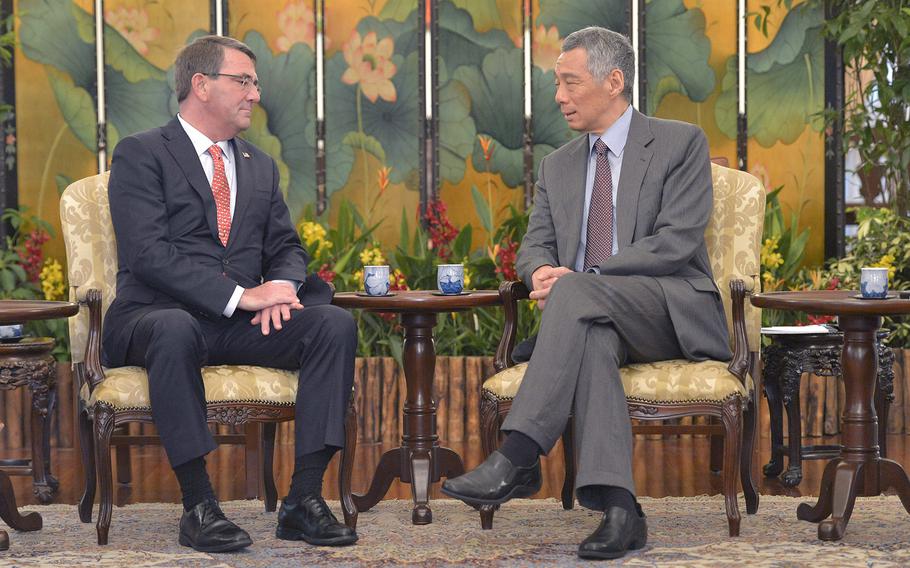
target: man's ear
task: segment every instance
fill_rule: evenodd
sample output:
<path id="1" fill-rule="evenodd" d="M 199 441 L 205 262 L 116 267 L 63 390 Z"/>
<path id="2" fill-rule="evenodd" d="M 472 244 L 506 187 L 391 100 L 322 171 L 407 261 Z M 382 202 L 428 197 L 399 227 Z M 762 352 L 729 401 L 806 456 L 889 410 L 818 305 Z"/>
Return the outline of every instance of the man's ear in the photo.
<path id="1" fill-rule="evenodd" d="M 201 73 L 196 73 L 191 79 L 191 90 L 195 95 L 198 98 L 203 101 L 207 101 L 208 97 L 208 77 Z"/>
<path id="2" fill-rule="evenodd" d="M 613 96 L 621 95 L 624 89 L 625 81 L 623 72 L 619 68 L 614 68 L 609 74 L 608 78 L 610 85 L 610 94 Z"/>

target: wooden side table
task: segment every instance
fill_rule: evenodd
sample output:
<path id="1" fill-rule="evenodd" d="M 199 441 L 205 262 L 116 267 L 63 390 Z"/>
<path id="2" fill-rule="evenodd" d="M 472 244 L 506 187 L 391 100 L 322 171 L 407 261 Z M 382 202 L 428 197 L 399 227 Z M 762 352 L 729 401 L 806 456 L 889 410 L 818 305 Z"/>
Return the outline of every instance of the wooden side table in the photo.
<path id="1" fill-rule="evenodd" d="M 766 477 L 780 476 L 780 481 L 784 486 L 791 487 L 798 485 L 802 479 L 802 460 L 838 458 L 842 445 L 819 445 L 801 446 L 802 437 L 799 394 L 802 374 L 808 372 L 827 377 L 838 377 L 842 375 L 840 356 L 843 344 L 843 332 L 825 333 L 762 333 L 771 339 L 771 344 L 761 350 L 764 363 L 763 388 L 769 404 L 771 444 L 771 459 L 762 469 Z M 881 457 L 886 457 L 886 425 L 889 406 L 893 398 L 893 351 L 882 343 L 887 336 L 887 331 L 878 331 L 876 343 L 879 359 L 875 400 L 875 405 L 880 425 L 878 438 Z M 783 411 L 786 407 L 789 444 L 783 444 Z M 789 464 L 785 470 L 783 460 L 784 454 L 789 455 Z"/>
<path id="2" fill-rule="evenodd" d="M 812 314 L 836 314 L 844 337 L 841 359 L 846 398 L 842 418 L 842 449 L 839 456 L 831 460 L 825 468 L 816 505 L 802 504 L 797 509 L 797 519 L 818 523 L 817 537 L 822 540 L 840 540 L 844 536 L 857 496 L 877 496 L 890 487 L 895 490 L 906 510 L 910 514 L 910 480 L 901 463 L 880 457 L 878 443 L 878 423 L 874 404 L 879 355 L 876 346 L 876 335 L 881 326 L 882 316 L 910 314 L 910 299 L 858 300 L 856 291 L 800 291 L 796 292 L 770 292 L 753 295 L 750 300 L 756 307 L 808 312 Z"/>
<path id="3" fill-rule="evenodd" d="M 407 392 L 402 415 L 403 433 L 400 447 L 389 450 L 382 455 L 366 495 L 354 495 L 354 505 L 359 512 L 368 510 L 381 500 L 395 478 L 411 484 L 414 506 L 412 510 L 412 523 L 416 525 L 432 523 L 432 512 L 429 505 L 429 486 L 444 477 L 455 477 L 465 472 L 461 457 L 452 449 L 440 446 L 436 432 L 436 402 L 432 399 L 435 365 L 433 330 L 437 323 L 437 314 L 468 310 L 474 308 L 503 304 L 499 292 L 494 290 L 482 290 L 460 295 L 443 296 L 431 291 L 398 291 L 386 296 L 367 296 L 351 292 L 337 293 L 332 303 L 344 308 L 399 313 L 404 331 L 403 361 Z"/>
<path id="4" fill-rule="evenodd" d="M 40 497 L 40 487 L 51 487 L 47 477 L 49 462 L 44 460 L 45 421 L 48 416 L 48 405 L 53 403 L 53 398 L 49 395 L 51 391 L 46 366 L 53 370 L 53 358 L 47 360 L 54 341 L 44 338 L 4 345 L 0 349 L 0 384 L 12 389 L 25 384 L 32 388 L 33 400 L 32 410 L 33 428 L 37 414 L 40 418 L 38 425 L 41 429 L 39 436 L 32 435 L 32 474 L 45 485 L 35 485 Z M 29 321 L 69 317 L 78 313 L 78 305 L 70 302 L 0 300 L 0 325 L 23 323 Z M 6 472 L 0 469 L 0 517 L 7 525 L 16 530 L 27 531 L 39 530 L 42 526 L 42 519 L 38 513 L 19 514 L 12 485 Z M 5 550 L 10 546 L 7 532 L 0 529 L 0 550 Z M 55 377 L 52 370 L 50 376 Z"/>

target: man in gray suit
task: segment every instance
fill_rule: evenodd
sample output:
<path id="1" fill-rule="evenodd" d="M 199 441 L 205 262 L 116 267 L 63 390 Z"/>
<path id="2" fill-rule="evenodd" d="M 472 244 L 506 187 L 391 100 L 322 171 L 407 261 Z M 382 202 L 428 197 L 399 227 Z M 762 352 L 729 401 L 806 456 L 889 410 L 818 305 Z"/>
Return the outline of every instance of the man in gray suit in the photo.
<path id="1" fill-rule="evenodd" d="M 630 107 L 635 68 L 633 47 L 622 34 L 591 26 L 567 36 L 556 64 L 556 100 L 570 127 L 584 134 L 544 158 L 540 164 L 533 213 L 518 255 L 517 269 L 543 313 L 540 331 L 524 379 L 502 428 L 508 435 L 500 450 L 471 472 L 445 482 L 443 492 L 472 504 L 496 504 L 538 492 L 541 482 L 539 455 L 551 450 L 573 412 L 576 423 L 578 477 L 576 493 L 581 504 L 604 513 L 600 525 L 578 548 L 582 558 L 615 558 L 646 545 L 646 517 L 635 500 L 631 462 L 632 434 L 619 368 L 624 364 L 680 358 L 728 360 L 731 356 L 721 298 L 713 280 L 703 235 L 712 209 L 712 184 L 707 143 L 703 132 L 694 125 L 646 117 Z"/>

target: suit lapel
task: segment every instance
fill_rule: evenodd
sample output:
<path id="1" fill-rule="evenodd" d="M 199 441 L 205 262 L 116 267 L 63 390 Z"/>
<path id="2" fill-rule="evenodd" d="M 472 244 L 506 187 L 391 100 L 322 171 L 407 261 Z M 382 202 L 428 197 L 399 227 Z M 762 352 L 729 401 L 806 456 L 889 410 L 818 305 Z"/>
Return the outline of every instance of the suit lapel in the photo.
<path id="1" fill-rule="evenodd" d="M 569 150 L 565 163 L 557 166 L 563 170 L 560 174 L 564 175 L 563 190 L 556 195 L 551 195 L 551 200 L 555 199 L 559 203 L 568 222 L 567 246 L 568 258 L 562 261 L 567 266 L 574 266 L 580 243 L 580 234 L 584 209 L 585 185 L 586 181 L 589 146 L 588 136 L 586 134 L 569 143 L 573 145 Z"/>
<path id="2" fill-rule="evenodd" d="M 617 192 L 616 217 L 618 247 L 622 248 L 631 244 L 634 232 L 640 193 L 643 179 L 649 165 L 653 152 L 648 146 L 653 139 L 647 118 L 638 111 L 633 111 L 627 142 L 625 146 Z"/>
<path id="3" fill-rule="evenodd" d="M 231 233 L 227 245 L 229 249 L 235 241 L 246 213 L 249 209 L 252 192 L 254 191 L 252 171 L 252 161 L 244 141 L 235 137 L 233 142 L 236 182 L 236 199 L 231 226 Z"/>
<path id="4" fill-rule="evenodd" d="M 165 146 L 183 172 L 190 185 L 199 195 L 202 201 L 206 220 L 213 238 L 218 240 L 218 234 L 216 212 L 216 208 L 211 188 L 193 145 L 177 118 L 173 118 L 163 129 L 162 134 L 166 140 Z"/>

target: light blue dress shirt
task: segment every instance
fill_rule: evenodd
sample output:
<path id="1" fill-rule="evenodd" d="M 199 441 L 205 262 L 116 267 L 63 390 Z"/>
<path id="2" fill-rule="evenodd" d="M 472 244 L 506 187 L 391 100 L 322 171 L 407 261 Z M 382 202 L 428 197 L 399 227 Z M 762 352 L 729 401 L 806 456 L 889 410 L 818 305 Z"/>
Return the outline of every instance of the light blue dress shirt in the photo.
<path id="1" fill-rule="evenodd" d="M 583 215 L 581 227 L 580 243 L 574 266 L 575 271 L 580 272 L 584 271 L 584 262 L 586 250 L 587 224 L 596 168 L 596 154 L 593 150 L 593 146 L 599 138 L 609 147 L 608 156 L 612 177 L 613 225 L 612 254 L 617 254 L 618 246 L 615 221 L 616 217 L 615 212 L 618 184 L 620 177 L 624 149 L 627 139 L 633 110 L 631 104 L 622 115 L 601 135 L 589 134 L 589 153 L 587 169 Z"/>

